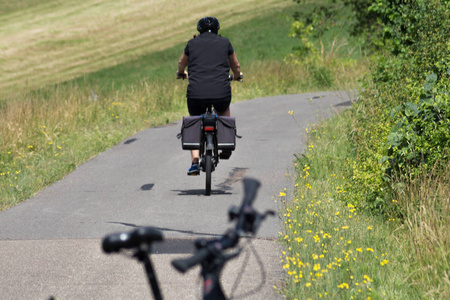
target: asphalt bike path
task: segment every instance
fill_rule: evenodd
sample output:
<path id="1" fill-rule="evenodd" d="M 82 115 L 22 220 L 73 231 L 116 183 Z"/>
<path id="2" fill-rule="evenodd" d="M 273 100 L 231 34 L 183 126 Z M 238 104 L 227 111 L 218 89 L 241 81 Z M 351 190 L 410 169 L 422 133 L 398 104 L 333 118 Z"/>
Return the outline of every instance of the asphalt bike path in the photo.
<path id="1" fill-rule="evenodd" d="M 172 268 L 170 261 L 193 253 L 193 241 L 198 237 L 212 238 L 223 234 L 232 224 L 228 223 L 228 210 L 231 205 L 240 206 L 243 194 L 242 177 L 252 177 L 262 182 L 254 206 L 258 211 L 275 210 L 279 207 L 279 193 L 292 186 L 291 176 L 294 154 L 306 151 L 305 128 L 350 105 L 353 95 L 348 92 L 320 92 L 310 94 L 290 95 L 261 98 L 232 104 L 231 111 L 236 120 L 238 134 L 243 138 L 237 140 L 236 149 L 229 160 L 221 160 L 212 175 L 212 196 L 204 196 L 205 175 L 190 177 L 186 175 L 190 162 L 190 151 L 183 151 L 176 136 L 180 131 L 181 121 L 139 132 L 82 165 L 62 180 L 45 189 L 32 198 L 0 214 L 0 299 L 47 299 L 51 296 L 61 299 L 152 299 L 143 268 L 135 261 L 120 255 L 104 255 L 101 249 L 101 239 L 107 234 L 132 230 L 140 226 L 151 226 L 163 231 L 165 242 L 156 244 L 151 256 L 164 299 L 200 299 L 199 266 L 182 275 Z M 264 221 L 257 235 L 238 257 L 227 264 L 222 276 L 224 291 L 235 299 L 277 299 L 282 297 L 274 293 L 273 286 L 281 281 L 283 274 L 279 260 L 281 249 L 276 240 L 281 229 L 280 217 L 273 217 Z"/>

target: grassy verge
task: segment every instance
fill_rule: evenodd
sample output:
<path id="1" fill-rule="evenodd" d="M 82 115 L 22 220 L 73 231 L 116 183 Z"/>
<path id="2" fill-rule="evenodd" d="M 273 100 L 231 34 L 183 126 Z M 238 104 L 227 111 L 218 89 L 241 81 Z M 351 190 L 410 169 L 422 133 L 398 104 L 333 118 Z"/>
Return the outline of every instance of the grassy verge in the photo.
<path id="1" fill-rule="evenodd" d="M 286 272 L 286 279 L 283 286 L 276 287 L 290 299 L 398 299 L 443 298 L 449 297 L 449 250 L 450 242 L 448 231 L 450 224 L 449 212 L 450 206 L 448 177 L 435 181 L 433 176 L 426 176 L 399 195 L 395 202 L 411 203 L 403 221 L 392 217 L 371 215 L 358 210 L 351 204 L 345 205 L 346 187 L 351 181 L 351 169 L 349 162 L 354 155 L 348 138 L 352 122 L 351 115 L 348 110 L 341 115 L 318 126 L 312 125 L 306 128 L 309 137 L 307 153 L 297 158 L 296 189 L 295 195 L 280 194 L 283 206 L 285 229 L 281 239 L 285 247 L 281 261 Z M 416 210 L 418 202 L 421 209 Z"/>
<path id="2" fill-rule="evenodd" d="M 1 209 L 7 208 L 29 197 L 47 185 L 58 180 L 85 161 L 140 130 L 169 123 L 179 119 L 187 113 L 185 101 L 186 82 L 169 79 L 165 81 L 142 82 L 129 86 L 125 89 L 96 94 L 96 86 L 61 85 L 54 88 L 24 94 L 3 104 L 1 115 L 3 121 L 0 125 L 1 144 L 0 161 L 1 166 L 0 179 Z M 301 92 L 302 88 L 290 79 L 298 72 L 293 68 L 286 72 L 287 66 L 283 72 L 266 74 L 266 70 L 274 68 L 278 70 L 284 69 L 281 62 L 255 64 L 247 68 L 249 75 L 244 84 L 233 83 L 233 92 L 236 99 L 246 99 L 290 92 Z M 251 83 L 251 78 L 265 78 Z"/>
<path id="3" fill-rule="evenodd" d="M 181 86 L 164 90 L 165 99 L 159 94 L 163 92 L 155 83 L 140 86 L 138 91 L 130 92 L 122 92 L 118 91 L 107 98 L 96 98 L 91 95 L 89 90 L 80 89 L 75 86 L 61 86 L 47 91 L 25 94 L 26 102 L 12 101 L 5 105 L 2 116 L 5 121 L 0 128 L 2 139 L 0 158 L 1 165 L 0 182 L 1 200 L 0 208 L 5 209 L 29 197 L 47 185 L 58 180 L 82 163 L 139 130 L 147 127 L 161 125 L 182 116 Z M 41 94 L 47 94 L 44 98 Z"/>

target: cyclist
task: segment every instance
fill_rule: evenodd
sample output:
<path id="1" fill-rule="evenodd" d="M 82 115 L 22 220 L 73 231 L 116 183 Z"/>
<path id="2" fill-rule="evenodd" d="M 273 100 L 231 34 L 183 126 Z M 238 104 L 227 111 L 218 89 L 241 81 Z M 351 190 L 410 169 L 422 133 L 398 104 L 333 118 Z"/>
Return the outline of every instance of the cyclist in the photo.
<path id="1" fill-rule="evenodd" d="M 229 75 L 230 67 L 234 75 L 237 80 L 242 74 L 240 70 L 240 65 L 235 54 L 233 47 L 228 39 L 217 34 L 220 27 L 219 21 L 214 17 L 204 17 L 197 22 L 197 29 L 200 34 L 189 40 L 178 63 L 177 78 L 188 79 L 189 83 L 187 90 L 187 103 L 190 116 L 200 115 L 204 113 L 208 104 L 212 104 L 216 112 L 220 116 L 230 116 L 231 90 L 229 82 Z M 199 150 L 191 150 L 191 154 L 192 164 L 188 171 L 188 175 L 199 175 L 200 171 L 199 160 Z M 189 73 L 185 70 L 187 66 Z"/>

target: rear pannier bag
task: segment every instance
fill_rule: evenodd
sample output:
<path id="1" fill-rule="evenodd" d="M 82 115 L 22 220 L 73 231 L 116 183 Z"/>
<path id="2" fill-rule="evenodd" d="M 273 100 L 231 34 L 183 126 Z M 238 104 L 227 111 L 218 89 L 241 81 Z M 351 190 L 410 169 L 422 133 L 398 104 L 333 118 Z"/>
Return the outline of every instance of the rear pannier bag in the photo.
<path id="1" fill-rule="evenodd" d="M 187 117 L 183 117 L 181 132 L 182 149 L 187 150 L 193 150 L 200 149 L 201 137 L 201 127 L 202 123 L 201 120 L 201 116 L 191 116 Z"/>
<path id="2" fill-rule="evenodd" d="M 235 150 L 236 140 L 236 131 L 235 118 L 229 117 L 219 116 L 217 119 L 216 131 L 217 141 L 217 145 L 219 150 Z"/>

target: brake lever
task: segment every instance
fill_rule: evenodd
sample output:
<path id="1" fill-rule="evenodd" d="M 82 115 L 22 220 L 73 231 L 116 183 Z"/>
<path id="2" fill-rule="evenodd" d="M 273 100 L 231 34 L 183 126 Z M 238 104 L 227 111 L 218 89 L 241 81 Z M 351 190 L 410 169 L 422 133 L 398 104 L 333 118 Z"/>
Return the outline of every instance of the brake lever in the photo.
<path id="1" fill-rule="evenodd" d="M 240 246 L 239 248 L 232 252 L 227 254 L 222 254 L 222 256 L 224 260 L 224 261 L 228 261 L 228 260 L 236 258 L 240 253 L 241 253 L 242 249 Z"/>

